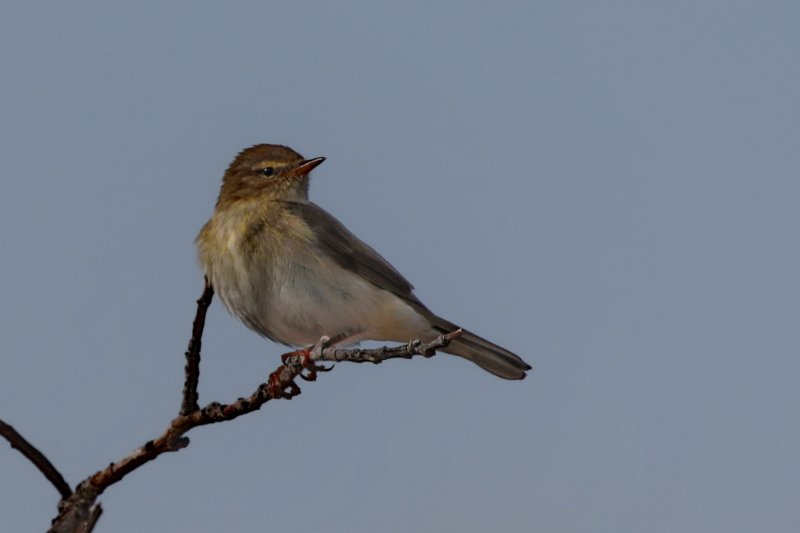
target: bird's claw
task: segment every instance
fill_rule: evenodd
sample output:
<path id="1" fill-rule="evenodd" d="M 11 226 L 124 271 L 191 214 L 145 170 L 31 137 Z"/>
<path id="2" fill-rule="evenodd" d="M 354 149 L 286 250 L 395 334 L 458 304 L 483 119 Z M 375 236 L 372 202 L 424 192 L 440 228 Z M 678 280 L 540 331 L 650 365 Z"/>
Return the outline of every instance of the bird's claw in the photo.
<path id="1" fill-rule="evenodd" d="M 322 365 L 317 364 L 312 355 L 312 349 L 305 349 L 300 356 L 301 361 L 300 364 L 302 368 L 300 373 L 298 374 L 300 378 L 306 381 L 316 381 L 317 377 L 317 372 L 321 371 L 324 372 L 329 370 Z M 304 374 L 303 370 L 307 371 Z"/>
<path id="2" fill-rule="evenodd" d="M 291 399 L 301 393 L 301 390 L 293 380 L 291 380 L 287 383 L 283 383 L 281 376 L 283 368 L 280 368 L 269 375 L 267 382 L 267 389 L 271 397 L 276 399 L 280 398 L 285 399 Z"/>
<path id="3" fill-rule="evenodd" d="M 318 372 L 329 372 L 334 368 L 334 364 L 329 367 L 316 363 L 315 357 L 319 356 L 324 348 L 328 346 L 330 342 L 330 338 L 324 335 L 315 345 L 280 355 L 283 366 L 297 364 L 295 359 L 299 359 L 300 372 L 296 373 L 300 378 L 306 381 L 316 381 Z M 282 382 L 280 376 L 282 369 L 280 369 L 270 375 L 267 384 L 268 390 L 273 397 L 280 398 L 290 399 L 300 393 L 300 388 L 292 381 L 281 388 Z"/>

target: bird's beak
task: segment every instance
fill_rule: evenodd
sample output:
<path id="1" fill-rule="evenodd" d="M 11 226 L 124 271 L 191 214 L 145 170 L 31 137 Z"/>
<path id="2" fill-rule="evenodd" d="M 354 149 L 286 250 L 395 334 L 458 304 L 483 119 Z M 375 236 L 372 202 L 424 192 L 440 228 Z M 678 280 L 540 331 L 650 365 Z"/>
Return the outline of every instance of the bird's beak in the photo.
<path id="1" fill-rule="evenodd" d="M 298 166 L 293 169 L 292 174 L 299 175 L 307 175 L 312 170 L 326 160 L 324 156 L 311 159 L 305 160 L 299 163 Z"/>

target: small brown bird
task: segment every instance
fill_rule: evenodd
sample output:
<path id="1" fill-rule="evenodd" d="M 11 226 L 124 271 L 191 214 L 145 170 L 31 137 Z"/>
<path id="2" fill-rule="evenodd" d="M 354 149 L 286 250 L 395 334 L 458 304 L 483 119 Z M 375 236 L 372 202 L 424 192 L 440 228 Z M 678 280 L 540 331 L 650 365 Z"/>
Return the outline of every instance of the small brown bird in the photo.
<path id="1" fill-rule="evenodd" d="M 457 330 L 458 326 L 432 313 L 413 293 L 413 286 L 379 254 L 348 231 L 338 220 L 308 199 L 309 173 L 326 159 L 322 157 L 305 159 L 287 146 L 260 144 L 240 152 L 225 173 L 215 211 L 196 239 L 199 259 L 206 276 L 228 310 L 256 332 L 277 342 L 292 346 L 312 346 L 323 336 L 329 336 L 338 344 L 351 344 L 363 340 L 407 342 L 414 337 L 428 342 L 441 334 Z M 465 331 L 442 351 L 466 358 L 489 372 L 506 379 L 522 379 L 531 367 L 515 354 L 472 333 Z"/>

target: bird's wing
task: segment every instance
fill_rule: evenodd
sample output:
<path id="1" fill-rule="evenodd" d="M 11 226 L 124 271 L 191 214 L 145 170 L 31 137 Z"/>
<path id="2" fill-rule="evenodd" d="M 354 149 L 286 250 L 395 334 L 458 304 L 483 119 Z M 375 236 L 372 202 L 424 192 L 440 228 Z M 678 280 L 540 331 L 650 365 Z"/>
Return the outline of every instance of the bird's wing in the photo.
<path id="1" fill-rule="evenodd" d="M 331 215 L 313 203 L 289 202 L 282 202 L 286 209 L 298 216 L 313 230 L 321 250 L 342 267 L 361 276 L 378 287 L 392 293 L 403 300 L 429 320 L 434 331 L 444 333 L 456 330 L 458 326 L 434 314 L 423 305 L 412 293 L 413 287 L 401 274 L 373 249 L 356 237 Z M 521 379 L 525 377 L 525 371 L 531 368 L 519 356 L 468 331 L 464 331 L 461 336 L 453 341 L 444 351 L 467 358 L 490 372 L 507 379 Z"/>
<path id="2" fill-rule="evenodd" d="M 321 248 L 325 252 L 340 266 L 359 275 L 380 288 L 392 293 L 421 310 L 430 311 L 412 294 L 413 286 L 387 261 L 373 249 L 355 236 L 333 216 L 312 202 L 297 202 L 283 201 L 285 208 L 301 218 L 313 231 Z"/>

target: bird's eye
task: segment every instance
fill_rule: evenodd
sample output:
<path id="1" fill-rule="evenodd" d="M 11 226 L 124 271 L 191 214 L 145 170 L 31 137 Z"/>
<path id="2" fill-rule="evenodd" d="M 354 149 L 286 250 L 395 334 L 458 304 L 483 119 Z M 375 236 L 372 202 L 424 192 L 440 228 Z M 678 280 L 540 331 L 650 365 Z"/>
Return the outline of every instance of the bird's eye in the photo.
<path id="1" fill-rule="evenodd" d="M 270 176 L 274 175 L 275 171 L 273 167 L 266 167 L 261 170 L 261 173 L 265 176 Z"/>

